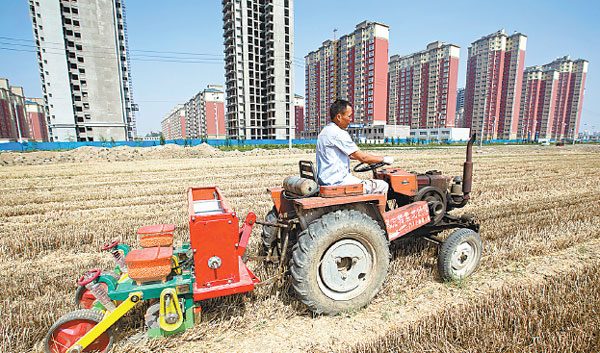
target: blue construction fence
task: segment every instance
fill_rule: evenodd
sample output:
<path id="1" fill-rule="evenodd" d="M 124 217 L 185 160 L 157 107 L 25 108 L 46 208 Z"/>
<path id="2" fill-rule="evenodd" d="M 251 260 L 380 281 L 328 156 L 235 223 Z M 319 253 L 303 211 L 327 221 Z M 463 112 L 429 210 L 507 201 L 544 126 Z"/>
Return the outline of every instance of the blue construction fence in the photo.
<path id="1" fill-rule="evenodd" d="M 32 141 L 0 143 L 0 151 L 7 151 L 68 150 L 86 146 L 110 148 L 119 146 L 140 147 L 151 147 L 161 145 L 160 141 L 156 140 L 150 141 L 115 141 L 63 142 L 36 142 Z M 166 140 L 163 144 L 173 144 L 183 146 L 195 146 L 205 143 L 211 146 L 254 146 L 258 147 L 266 145 L 288 145 L 288 140 L 265 139 L 257 140 L 240 140 L 210 139 L 206 140 L 200 139 L 178 139 L 176 140 Z M 419 140 L 418 139 L 389 139 L 374 143 L 367 143 L 361 145 L 379 145 L 383 144 L 392 145 L 414 145 L 445 144 L 449 145 L 456 144 L 465 144 L 467 141 L 439 140 Z M 512 144 L 525 143 L 521 140 L 490 140 L 482 142 L 485 144 Z M 292 139 L 292 145 L 316 145 L 316 139 Z"/>
<path id="2" fill-rule="evenodd" d="M 110 148 L 122 146 L 137 147 L 146 147 L 161 146 L 160 140 L 153 140 L 151 141 L 98 141 L 76 142 L 32 142 L 32 141 L 0 143 L 0 150 L 8 151 L 67 150 L 74 149 L 85 146 Z M 165 140 L 163 144 L 173 144 L 181 146 L 196 146 L 205 143 L 212 146 L 248 146 L 275 145 L 287 145 L 289 140 L 272 140 L 268 139 L 260 140 L 248 140 L 204 139 L 177 139 L 175 140 Z M 316 139 L 292 139 L 292 145 L 305 145 L 316 144 Z"/>

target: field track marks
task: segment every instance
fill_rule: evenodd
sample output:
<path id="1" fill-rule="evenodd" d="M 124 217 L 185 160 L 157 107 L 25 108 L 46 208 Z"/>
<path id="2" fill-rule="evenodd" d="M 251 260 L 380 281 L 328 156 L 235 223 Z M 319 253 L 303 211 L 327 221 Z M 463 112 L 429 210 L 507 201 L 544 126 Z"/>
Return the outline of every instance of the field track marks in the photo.
<path id="1" fill-rule="evenodd" d="M 388 331 L 419 320 L 444 308 L 454 305 L 467 304 L 475 297 L 492 295 L 503 286 L 507 286 L 526 283 L 539 283 L 549 276 L 560 276 L 565 272 L 581 268 L 587 263 L 600 257 L 600 240 L 594 240 L 542 257 L 529 257 L 494 270 L 477 272 L 460 287 L 436 282 L 427 284 L 413 291 L 405 293 L 405 297 L 394 300 L 382 300 L 377 298 L 369 307 L 358 312 L 334 317 L 323 317 L 293 316 L 285 320 L 262 320 L 261 324 L 247 327 L 234 328 L 215 337 L 208 332 L 198 332 L 198 342 L 176 343 L 178 352 L 215 351 L 238 351 L 259 352 L 293 352 L 345 350 L 349 347 L 361 342 L 366 342 L 385 335 Z M 195 330 L 207 330 L 207 325 L 197 326 Z"/>

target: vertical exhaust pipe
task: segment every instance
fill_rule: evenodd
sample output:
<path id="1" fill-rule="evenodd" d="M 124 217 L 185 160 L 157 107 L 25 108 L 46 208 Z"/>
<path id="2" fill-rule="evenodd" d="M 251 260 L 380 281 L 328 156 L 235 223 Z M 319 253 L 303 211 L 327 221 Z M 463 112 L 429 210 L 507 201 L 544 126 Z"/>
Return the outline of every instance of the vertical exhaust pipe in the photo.
<path id="1" fill-rule="evenodd" d="M 462 187 L 463 195 L 464 200 L 468 200 L 470 197 L 469 195 L 471 191 L 472 183 L 472 173 L 473 169 L 472 156 L 472 148 L 473 144 L 476 139 L 476 134 L 474 133 L 471 137 L 467 144 L 466 159 L 463 168 L 463 183 Z"/>

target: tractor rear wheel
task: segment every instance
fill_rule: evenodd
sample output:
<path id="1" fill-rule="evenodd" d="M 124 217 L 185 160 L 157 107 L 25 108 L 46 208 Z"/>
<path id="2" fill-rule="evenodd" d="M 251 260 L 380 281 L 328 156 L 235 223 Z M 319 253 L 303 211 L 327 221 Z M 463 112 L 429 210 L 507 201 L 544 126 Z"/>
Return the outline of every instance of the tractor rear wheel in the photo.
<path id="1" fill-rule="evenodd" d="M 84 309 L 71 312 L 61 317 L 50 329 L 44 340 L 44 348 L 46 353 L 65 353 L 75 343 L 87 333 L 98 323 L 102 320 L 103 316 L 101 312 L 94 310 L 86 310 Z M 92 344 L 85 348 L 82 352 L 109 352 L 114 340 L 111 328 L 101 334 Z"/>
<path id="2" fill-rule="evenodd" d="M 354 210 L 339 210 L 325 215 L 313 222 L 300 235 L 298 241 L 294 246 L 290 267 L 293 287 L 299 299 L 315 313 L 335 314 L 360 308 L 366 306 L 379 291 L 386 276 L 390 260 L 389 244 L 384 232 L 376 221 L 365 214 Z"/>
<path id="3" fill-rule="evenodd" d="M 468 276 L 476 269 L 479 264 L 482 254 L 483 247 L 481 239 L 478 233 L 468 228 L 461 228 L 453 232 L 441 245 L 438 255 L 438 270 L 442 280 L 447 281 L 459 280 Z"/>

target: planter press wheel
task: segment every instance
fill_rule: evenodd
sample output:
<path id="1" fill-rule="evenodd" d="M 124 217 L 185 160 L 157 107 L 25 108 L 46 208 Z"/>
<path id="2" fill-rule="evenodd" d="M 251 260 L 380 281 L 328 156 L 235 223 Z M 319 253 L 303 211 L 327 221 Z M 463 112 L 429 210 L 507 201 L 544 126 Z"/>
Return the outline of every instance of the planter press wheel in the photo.
<path id="1" fill-rule="evenodd" d="M 76 342 L 94 327 L 98 323 L 102 320 L 103 314 L 97 311 L 84 309 L 71 312 L 61 317 L 50 329 L 44 340 L 44 348 L 46 353 L 64 353 Z M 110 329 L 101 334 L 92 344 L 85 348 L 82 352 L 108 352 L 113 344 L 114 338 Z"/>

